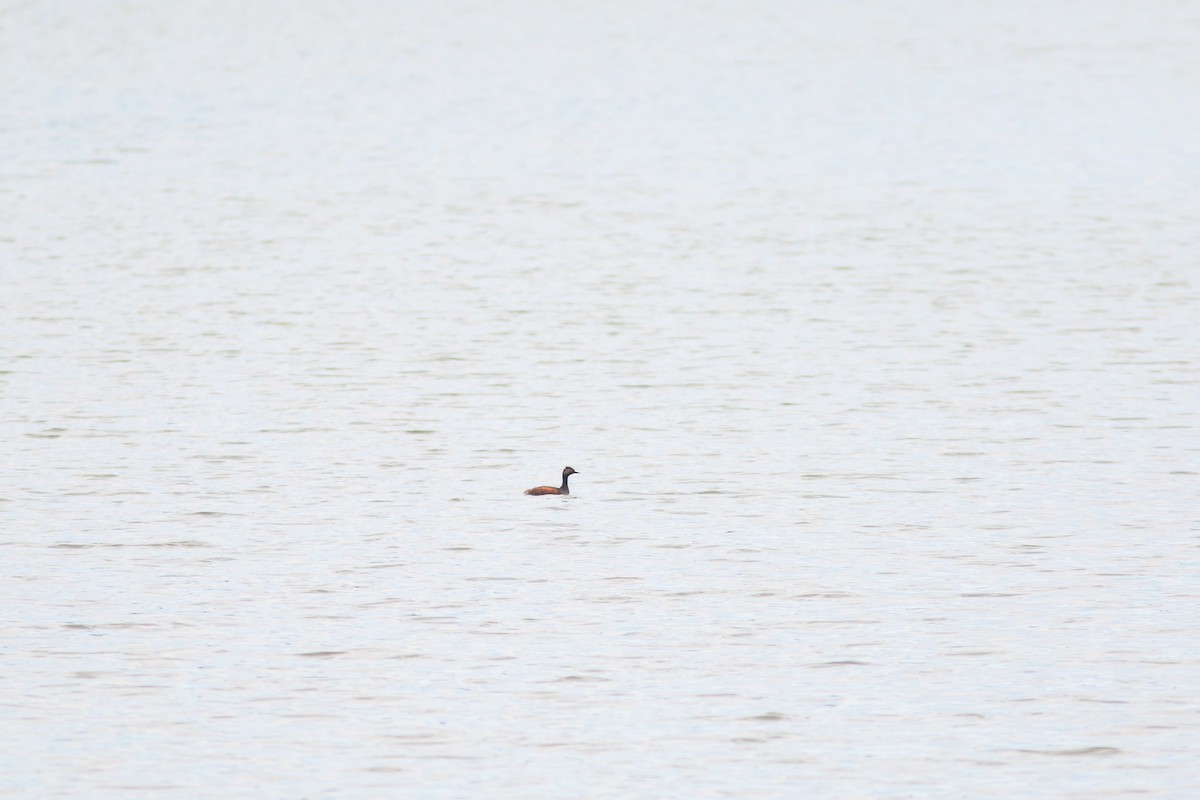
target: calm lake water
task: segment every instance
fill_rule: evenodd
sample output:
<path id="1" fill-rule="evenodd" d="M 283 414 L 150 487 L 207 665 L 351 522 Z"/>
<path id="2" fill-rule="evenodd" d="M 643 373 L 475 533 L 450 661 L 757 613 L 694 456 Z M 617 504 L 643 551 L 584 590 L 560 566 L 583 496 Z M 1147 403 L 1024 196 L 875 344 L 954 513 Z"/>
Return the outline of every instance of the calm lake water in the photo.
<path id="1" fill-rule="evenodd" d="M 952 2 L 472 2 L 40 0 L 0 3 L 0 332 L 0 558 L 0 796 L 27 798 L 1195 798 L 1200 792 L 1200 144 L 1200 5 L 1180 0 Z M 571 497 L 524 497 L 569 465 L 578 470 Z"/>

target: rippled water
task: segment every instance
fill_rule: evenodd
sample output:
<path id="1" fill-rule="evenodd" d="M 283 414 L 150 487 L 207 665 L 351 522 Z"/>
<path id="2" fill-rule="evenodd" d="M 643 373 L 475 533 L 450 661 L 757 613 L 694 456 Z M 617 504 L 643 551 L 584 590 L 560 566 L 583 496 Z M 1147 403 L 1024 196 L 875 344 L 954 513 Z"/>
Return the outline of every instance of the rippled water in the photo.
<path id="1" fill-rule="evenodd" d="M 0 5 L 0 66 L 7 91 L 0 138 L 3 414 L 0 795 L 16 797 L 419 797 L 424 798 L 1193 797 L 1199 789 L 1198 539 L 1200 216 L 1200 11 L 1192 2 L 1092 3 L 651 3 L 99 2 L 84 6 L 48 1 Z M 578 470 L 571 497 L 523 497 L 569 464 Z"/>

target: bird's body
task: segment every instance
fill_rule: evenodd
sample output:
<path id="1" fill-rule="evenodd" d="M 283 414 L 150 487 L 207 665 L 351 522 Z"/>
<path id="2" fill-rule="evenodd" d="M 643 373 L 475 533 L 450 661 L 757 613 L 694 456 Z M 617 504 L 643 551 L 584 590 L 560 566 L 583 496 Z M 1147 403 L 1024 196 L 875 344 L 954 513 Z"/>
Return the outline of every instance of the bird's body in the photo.
<path id="1" fill-rule="evenodd" d="M 569 495 L 568 479 L 571 474 L 577 474 L 575 470 L 569 466 L 564 468 L 562 475 L 562 483 L 560 487 L 548 486 L 540 486 L 529 489 L 524 494 L 529 495 Z"/>
<path id="2" fill-rule="evenodd" d="M 569 494 L 569 490 L 557 487 L 549 486 L 540 486 L 526 490 L 525 494 L 534 496 L 543 495 L 550 495 Z"/>

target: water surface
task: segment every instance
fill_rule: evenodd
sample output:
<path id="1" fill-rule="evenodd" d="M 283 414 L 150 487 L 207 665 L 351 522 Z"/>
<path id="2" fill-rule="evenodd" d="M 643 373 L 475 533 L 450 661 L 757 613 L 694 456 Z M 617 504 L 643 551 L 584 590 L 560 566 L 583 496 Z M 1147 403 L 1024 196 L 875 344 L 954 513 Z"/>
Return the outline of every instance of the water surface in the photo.
<path id="1" fill-rule="evenodd" d="M 83 9 L 41 1 L 0 8 L 0 67 L 7 87 L 0 168 L 4 470 L 0 491 L 2 686 L 0 793 L 14 797 L 829 798 L 1193 797 L 1198 789 L 1197 486 L 1200 121 L 1200 14 L 1191 3 L 844 4 L 510 3 L 160 3 L 104 1 Z M 578 470 L 569 498 L 522 496 L 569 464 Z"/>

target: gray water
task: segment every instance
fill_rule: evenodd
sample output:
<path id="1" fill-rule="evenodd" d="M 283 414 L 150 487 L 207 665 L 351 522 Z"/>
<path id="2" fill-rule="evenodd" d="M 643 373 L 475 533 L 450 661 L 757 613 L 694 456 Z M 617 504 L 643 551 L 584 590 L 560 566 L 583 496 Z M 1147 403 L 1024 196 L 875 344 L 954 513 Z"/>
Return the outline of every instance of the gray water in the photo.
<path id="1" fill-rule="evenodd" d="M 97 798 L 1194 798 L 1200 790 L 1199 513 L 1200 403 L 1200 5 L 1187 1 L 606 3 L 33 1 L 0 3 L 0 237 L 3 471 L 0 480 L 0 797 Z M 569 465 L 578 470 L 570 497 L 524 497 Z"/>

